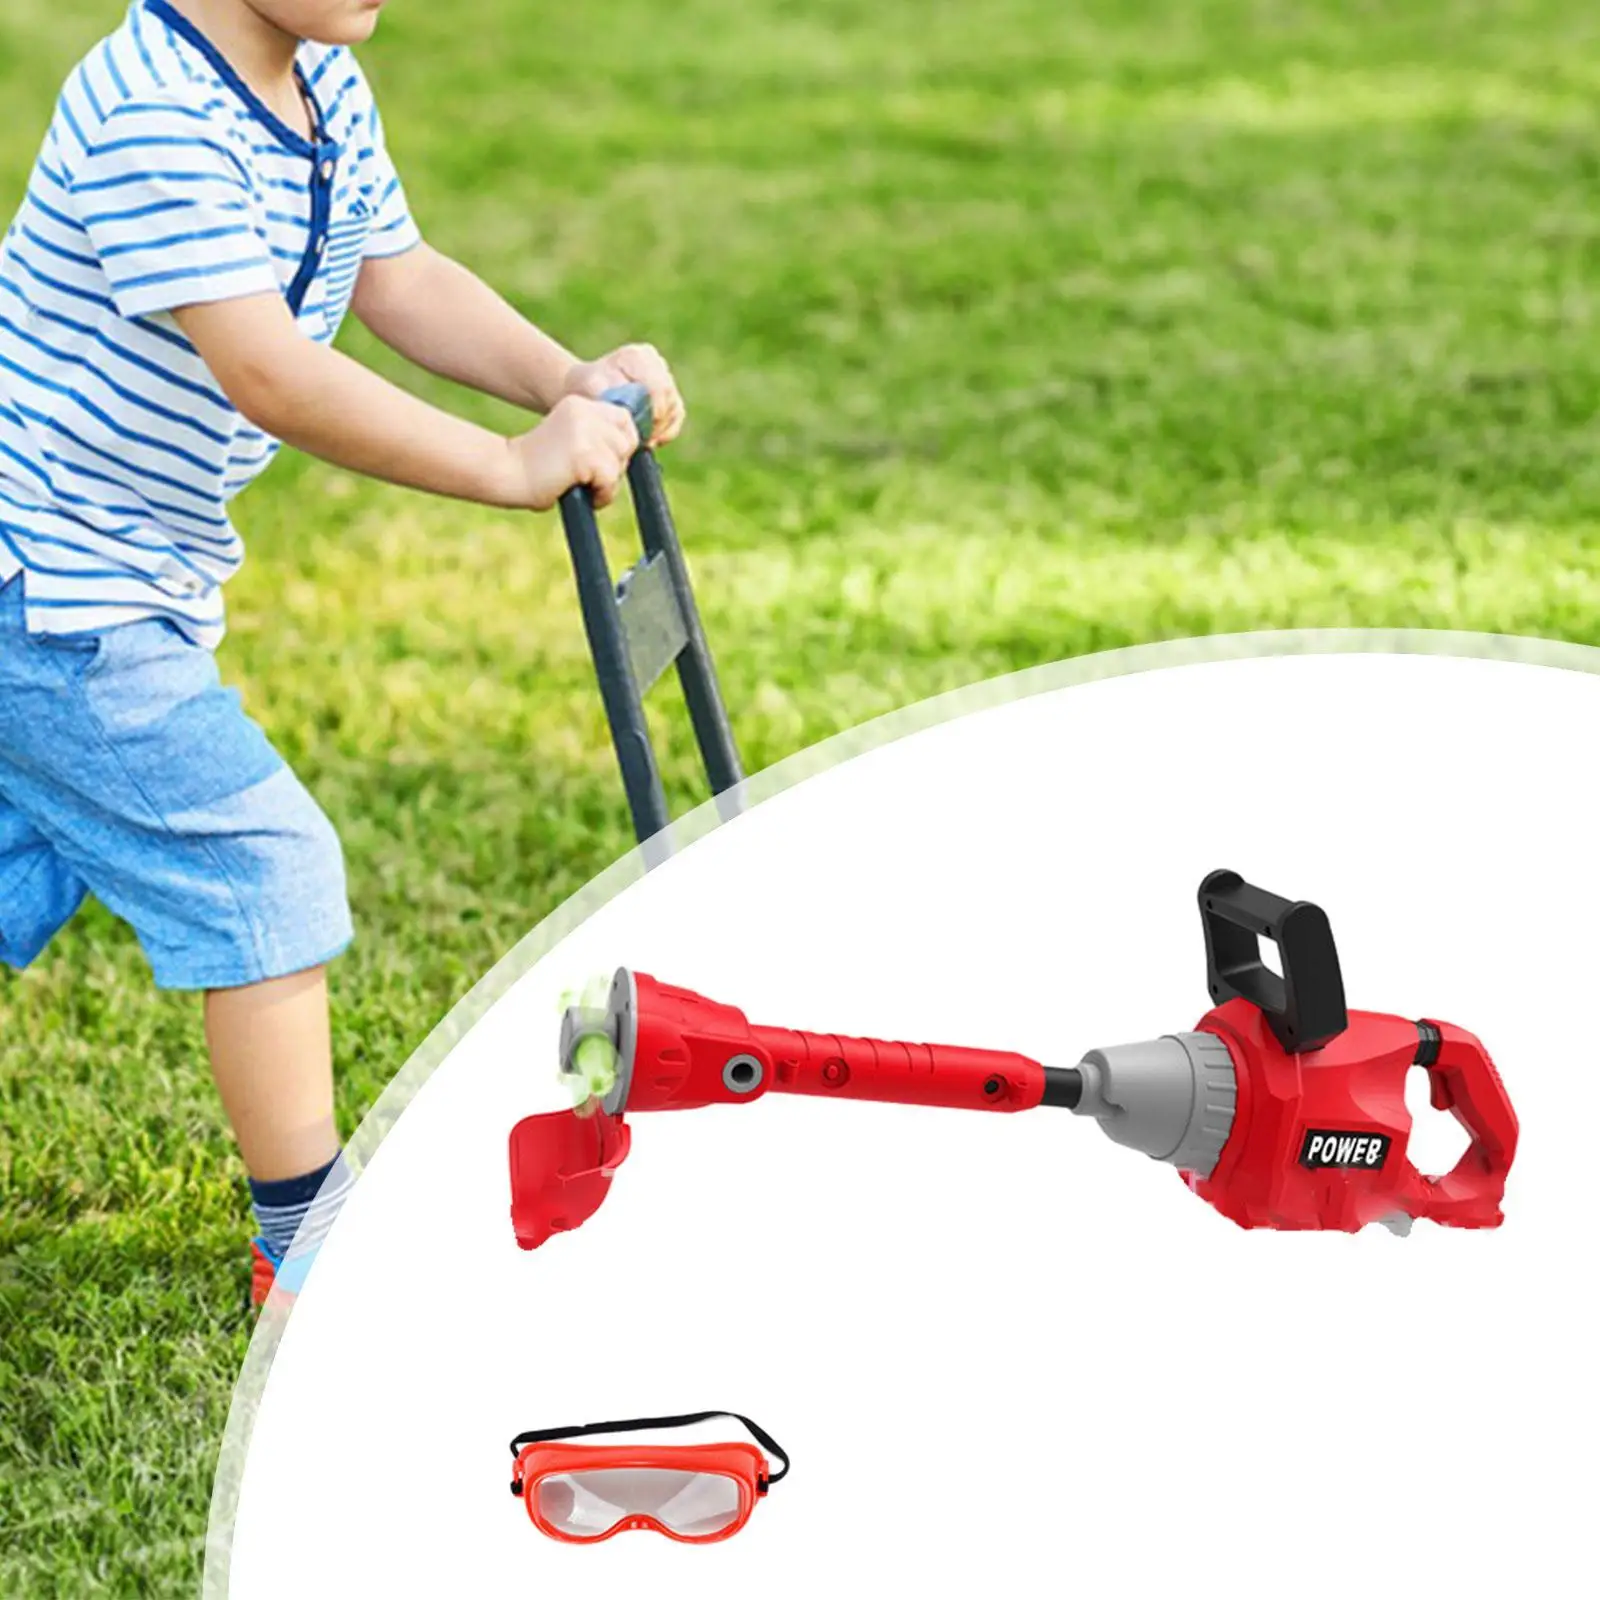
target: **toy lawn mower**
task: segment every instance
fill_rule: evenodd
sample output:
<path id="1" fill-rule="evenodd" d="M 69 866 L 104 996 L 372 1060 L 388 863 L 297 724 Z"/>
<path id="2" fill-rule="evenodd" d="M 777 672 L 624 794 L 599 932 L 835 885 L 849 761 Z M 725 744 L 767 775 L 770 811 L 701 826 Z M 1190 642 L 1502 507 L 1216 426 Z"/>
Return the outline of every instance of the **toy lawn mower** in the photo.
<path id="1" fill-rule="evenodd" d="M 617 973 L 605 1004 L 569 1007 L 561 1027 L 561 1065 L 583 1102 L 576 1109 L 523 1119 L 511 1134 L 512 1220 L 519 1245 L 528 1250 L 588 1219 L 630 1150 L 630 1114 L 753 1102 L 773 1093 L 1005 1113 L 1052 1106 L 1094 1119 L 1115 1142 L 1177 1168 L 1190 1190 L 1243 1228 L 1356 1231 L 1375 1221 L 1402 1235 L 1420 1218 L 1463 1229 L 1497 1227 L 1519 1126 L 1495 1066 L 1478 1038 L 1448 1022 L 1348 1010 L 1329 920 L 1317 906 L 1273 896 L 1225 870 L 1203 880 L 1199 896 L 1212 1008 L 1192 1030 L 1090 1052 L 1074 1067 L 1052 1067 L 1012 1052 L 853 1038 L 753 1024 L 738 1009 L 625 969 Z M 1433 1107 L 1453 1113 L 1471 1139 L 1450 1173 L 1426 1177 L 1408 1158 L 1407 1076 L 1414 1066 L 1427 1070 Z M 1261 937 L 1278 945 L 1282 975 L 1262 961 Z"/>

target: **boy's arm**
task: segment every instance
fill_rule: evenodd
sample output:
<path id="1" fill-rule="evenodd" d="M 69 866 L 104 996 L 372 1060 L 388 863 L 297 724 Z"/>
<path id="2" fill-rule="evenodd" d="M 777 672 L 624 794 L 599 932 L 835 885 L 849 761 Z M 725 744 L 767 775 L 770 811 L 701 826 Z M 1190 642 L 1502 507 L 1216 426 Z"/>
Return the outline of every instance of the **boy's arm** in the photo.
<path id="1" fill-rule="evenodd" d="M 343 468 L 411 488 L 502 507 L 547 509 L 573 484 L 590 485 L 601 505 L 613 498 L 639 437 L 629 414 L 619 407 L 575 396 L 558 403 L 547 420 L 530 433 L 510 440 L 432 407 L 341 354 L 303 336 L 279 293 L 265 293 L 174 310 L 174 317 L 234 406 L 252 423 L 274 437 Z"/>
<path id="2" fill-rule="evenodd" d="M 684 405 L 666 362 L 650 345 L 628 345 L 597 361 L 583 362 L 527 320 L 470 270 L 424 243 L 399 255 L 371 257 L 362 265 L 352 309 L 375 336 L 409 360 L 438 375 L 533 411 L 548 412 L 567 394 L 597 396 L 607 388 L 626 382 L 640 382 L 650 391 L 655 418 L 654 444 L 668 443 L 682 430 Z"/>

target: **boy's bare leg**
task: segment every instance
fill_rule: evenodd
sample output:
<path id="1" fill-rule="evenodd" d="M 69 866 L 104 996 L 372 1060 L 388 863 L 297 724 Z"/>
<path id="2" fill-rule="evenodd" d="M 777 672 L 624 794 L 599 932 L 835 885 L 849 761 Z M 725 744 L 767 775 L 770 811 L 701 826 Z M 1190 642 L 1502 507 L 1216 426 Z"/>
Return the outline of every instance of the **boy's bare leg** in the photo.
<path id="1" fill-rule="evenodd" d="M 340 1152 L 334 1116 L 331 1038 L 325 968 L 319 968 L 241 988 L 208 992 L 205 1003 L 205 1026 L 213 1073 L 247 1169 L 252 1178 L 264 1183 L 293 1178 L 324 1166 Z"/>

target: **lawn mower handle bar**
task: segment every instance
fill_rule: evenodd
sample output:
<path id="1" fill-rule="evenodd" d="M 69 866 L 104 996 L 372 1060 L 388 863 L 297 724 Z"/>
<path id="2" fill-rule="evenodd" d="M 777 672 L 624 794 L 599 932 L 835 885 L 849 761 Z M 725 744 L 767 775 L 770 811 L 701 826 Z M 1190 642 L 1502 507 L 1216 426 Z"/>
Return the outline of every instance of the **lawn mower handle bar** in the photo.
<path id="1" fill-rule="evenodd" d="M 654 413 L 649 391 L 642 384 L 630 383 L 606 389 L 597 399 L 601 402 L 619 407 L 629 413 L 635 425 L 639 440 L 637 454 L 646 453 L 654 430 Z M 580 484 L 568 489 L 560 498 L 561 509 L 566 514 L 593 515 L 593 494 L 588 486 Z"/>
<path id="2" fill-rule="evenodd" d="M 579 484 L 560 496 L 559 506 L 574 569 L 581 611 L 638 841 L 660 840 L 671 819 L 642 704 L 654 674 L 637 674 L 630 656 L 630 631 L 621 618 L 622 588 L 613 579 L 601 537 L 592 491 Z M 743 771 L 662 480 L 660 466 L 649 444 L 655 426 L 649 394 L 642 384 L 626 384 L 606 391 L 599 398 L 630 411 L 641 439 L 627 472 L 644 558 L 635 576 L 649 568 L 671 593 L 668 609 L 681 646 L 673 657 L 685 703 L 712 793 L 721 797 L 743 781 Z"/>
<path id="3" fill-rule="evenodd" d="M 598 397 L 602 402 L 617 406 L 629 412 L 636 426 L 641 446 L 648 446 L 654 431 L 654 413 L 649 391 L 642 384 L 631 383 L 607 389 Z"/>

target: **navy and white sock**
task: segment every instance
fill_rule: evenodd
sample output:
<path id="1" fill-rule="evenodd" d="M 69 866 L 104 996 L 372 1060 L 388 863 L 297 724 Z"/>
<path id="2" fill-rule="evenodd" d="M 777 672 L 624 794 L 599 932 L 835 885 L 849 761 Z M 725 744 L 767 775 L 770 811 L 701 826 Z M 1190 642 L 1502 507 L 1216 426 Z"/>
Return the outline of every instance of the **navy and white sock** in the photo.
<path id="1" fill-rule="evenodd" d="M 355 1181 L 341 1152 L 324 1166 L 296 1178 L 268 1181 L 248 1180 L 261 1241 L 271 1259 L 279 1263 L 299 1237 L 298 1255 L 314 1253 L 331 1228 Z"/>

